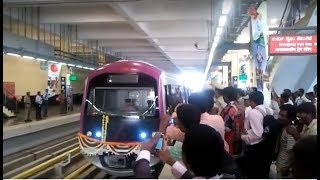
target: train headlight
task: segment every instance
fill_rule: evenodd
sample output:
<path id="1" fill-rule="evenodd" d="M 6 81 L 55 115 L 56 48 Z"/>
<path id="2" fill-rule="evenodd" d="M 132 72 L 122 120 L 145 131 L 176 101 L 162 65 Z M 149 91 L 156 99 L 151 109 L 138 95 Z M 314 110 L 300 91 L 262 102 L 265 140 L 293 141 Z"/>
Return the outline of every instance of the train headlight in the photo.
<path id="1" fill-rule="evenodd" d="M 141 139 L 145 139 L 147 136 L 148 135 L 144 132 L 142 132 L 141 131 L 140 136 Z"/>
<path id="2" fill-rule="evenodd" d="M 98 139 L 99 138 L 101 137 L 101 132 L 99 131 L 97 131 L 95 135 Z"/>
<path id="3" fill-rule="evenodd" d="M 85 134 L 90 137 L 92 136 L 92 132 L 90 131 L 89 131 Z"/>

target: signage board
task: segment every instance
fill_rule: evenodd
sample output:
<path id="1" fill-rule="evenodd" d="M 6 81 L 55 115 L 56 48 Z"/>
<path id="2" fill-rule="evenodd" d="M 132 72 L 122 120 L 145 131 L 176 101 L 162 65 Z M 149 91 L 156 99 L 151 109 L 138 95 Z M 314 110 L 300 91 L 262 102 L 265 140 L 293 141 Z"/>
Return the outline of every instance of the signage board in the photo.
<path id="1" fill-rule="evenodd" d="M 269 38 L 269 54 L 270 56 L 277 55 L 306 55 L 317 54 L 317 35 L 270 35 Z"/>
<path id="2" fill-rule="evenodd" d="M 77 79 L 78 79 L 76 75 L 70 75 L 69 78 L 70 81 L 77 81 Z"/>
<path id="3" fill-rule="evenodd" d="M 239 76 L 239 80 L 242 81 L 246 81 L 247 79 L 247 75 L 245 74 L 240 74 Z"/>

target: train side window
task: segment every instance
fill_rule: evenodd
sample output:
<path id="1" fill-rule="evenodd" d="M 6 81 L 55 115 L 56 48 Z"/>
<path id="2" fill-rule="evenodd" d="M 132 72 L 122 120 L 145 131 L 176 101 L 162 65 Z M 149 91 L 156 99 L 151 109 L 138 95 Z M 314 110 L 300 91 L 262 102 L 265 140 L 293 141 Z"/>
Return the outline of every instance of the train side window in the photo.
<path id="1" fill-rule="evenodd" d="M 164 86 L 165 90 L 165 97 L 166 113 L 170 115 L 171 115 L 173 111 L 173 109 L 170 103 L 171 91 L 171 85 L 166 85 Z"/>

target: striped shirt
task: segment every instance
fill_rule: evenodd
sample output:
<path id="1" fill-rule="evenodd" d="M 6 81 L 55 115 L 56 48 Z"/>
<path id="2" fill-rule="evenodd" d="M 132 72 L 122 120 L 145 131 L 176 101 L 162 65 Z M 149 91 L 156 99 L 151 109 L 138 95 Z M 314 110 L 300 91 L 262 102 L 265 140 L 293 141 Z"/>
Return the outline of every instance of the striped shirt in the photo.
<path id="1" fill-rule="evenodd" d="M 279 152 L 276 163 L 277 169 L 277 171 L 280 171 L 280 169 L 285 167 L 289 167 L 290 163 L 289 162 L 289 157 L 290 151 L 293 147 L 296 142 L 293 136 L 289 135 L 286 131 L 286 129 L 283 129 L 280 139 L 279 144 Z"/>

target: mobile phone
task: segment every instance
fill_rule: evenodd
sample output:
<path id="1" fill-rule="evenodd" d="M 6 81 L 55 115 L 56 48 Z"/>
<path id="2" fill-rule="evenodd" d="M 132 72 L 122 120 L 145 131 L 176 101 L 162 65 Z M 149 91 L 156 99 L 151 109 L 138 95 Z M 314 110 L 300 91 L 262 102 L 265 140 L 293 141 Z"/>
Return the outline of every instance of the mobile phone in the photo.
<path id="1" fill-rule="evenodd" d="M 174 124 L 174 119 L 172 118 L 170 118 L 169 123 L 169 125 Z"/>
<path id="2" fill-rule="evenodd" d="M 162 134 L 158 141 L 155 148 L 157 150 L 162 150 L 163 148 L 163 136 Z"/>

